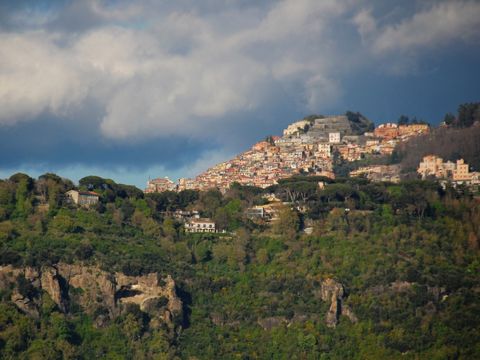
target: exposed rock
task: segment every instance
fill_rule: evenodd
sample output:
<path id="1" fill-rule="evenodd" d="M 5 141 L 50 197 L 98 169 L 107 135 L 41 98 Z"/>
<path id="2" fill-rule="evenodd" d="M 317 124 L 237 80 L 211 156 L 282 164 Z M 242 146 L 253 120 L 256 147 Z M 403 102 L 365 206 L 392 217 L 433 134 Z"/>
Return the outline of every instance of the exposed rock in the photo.
<path id="1" fill-rule="evenodd" d="M 15 283 L 19 275 L 23 275 L 28 282 L 36 288 L 44 290 L 58 307 L 61 312 L 68 312 L 69 303 L 74 302 L 81 306 L 85 312 L 92 315 L 97 314 L 95 322 L 99 327 L 105 326 L 110 319 L 120 314 L 124 304 L 133 303 L 139 305 L 141 310 L 149 313 L 153 320 L 159 323 L 166 323 L 169 327 L 174 328 L 181 318 L 183 306 L 182 302 L 176 293 L 176 285 L 170 274 L 161 280 L 156 272 L 142 276 L 127 276 L 121 273 L 112 274 L 93 266 L 74 265 L 61 263 L 54 266 L 47 266 L 38 271 L 32 268 L 21 269 L 10 266 L 0 267 L 0 287 L 9 288 L 11 283 Z M 11 300 L 24 312 L 37 317 L 39 313 L 40 299 L 35 300 L 22 296 L 16 289 L 12 294 Z"/>
<path id="2" fill-rule="evenodd" d="M 295 314 L 290 321 L 290 324 L 288 325 L 293 324 L 300 323 L 302 324 L 308 321 L 311 317 L 304 314 Z"/>
<path id="3" fill-rule="evenodd" d="M 217 326 L 223 326 L 225 322 L 224 316 L 222 314 L 218 313 L 211 313 L 210 316 L 211 321 Z"/>
<path id="4" fill-rule="evenodd" d="M 358 319 L 349 306 L 345 305 L 343 305 L 342 308 L 342 315 L 346 316 L 352 323 L 357 323 L 358 321 Z"/>
<path id="5" fill-rule="evenodd" d="M 182 312 L 182 303 L 176 293 L 174 281 L 169 274 L 166 278 L 161 279 L 162 285 L 159 285 L 159 281 L 158 274 L 153 273 L 138 277 L 127 276 L 116 272 L 117 288 L 116 296 L 121 304 L 130 303 L 138 304 L 141 310 L 149 313 L 152 315 L 160 315 L 167 324 L 173 324 L 173 318 Z"/>
<path id="6" fill-rule="evenodd" d="M 325 321 L 328 327 L 335 327 L 338 323 L 340 315 L 344 315 L 349 318 L 353 322 L 359 321 L 351 309 L 343 304 L 343 300 L 346 296 L 344 288 L 342 284 L 330 278 L 328 278 L 322 281 L 319 291 L 316 291 L 315 294 L 320 297 L 323 301 L 330 302 L 330 306 L 327 312 L 325 317 Z"/>
<path id="7" fill-rule="evenodd" d="M 330 327 L 334 327 L 337 325 L 341 311 L 341 302 L 338 298 L 333 295 L 331 300 L 331 304 L 329 309 L 326 314 L 325 319 L 326 324 Z"/>
<path id="8" fill-rule="evenodd" d="M 62 312 L 67 312 L 67 300 L 66 289 L 63 289 L 61 285 L 61 278 L 58 271 L 55 267 L 45 267 L 41 273 L 40 280 L 41 288 L 46 291 L 51 298 Z M 26 270 L 30 272 L 29 276 L 34 274 L 28 267 Z M 38 277 L 38 273 L 34 275 Z"/>
<path id="9" fill-rule="evenodd" d="M 5 266 L 0 266 L 0 288 L 5 289 L 9 288 L 10 284 L 14 282 L 13 279 L 14 279 L 21 273 L 20 269 L 13 268 L 13 266 L 9 265 Z"/>
<path id="10" fill-rule="evenodd" d="M 415 283 L 410 282 L 406 281 L 395 281 L 390 284 L 390 288 L 395 292 L 405 292 L 411 289 Z"/>
<path id="11" fill-rule="evenodd" d="M 87 313 L 91 313 L 100 308 L 104 308 L 108 310 L 110 316 L 114 317 L 118 315 L 120 310 L 117 305 L 115 297 L 116 291 L 116 281 L 113 275 L 104 271 L 97 267 L 65 264 L 58 264 L 59 271 L 65 279 L 70 288 L 69 292 L 75 302 L 77 302 Z"/>
<path id="12" fill-rule="evenodd" d="M 11 300 L 21 311 L 30 316 L 34 318 L 38 318 L 40 315 L 38 304 L 33 301 L 33 300 L 23 296 L 16 290 L 12 293 Z"/>
<path id="13" fill-rule="evenodd" d="M 273 316 L 275 317 L 271 317 L 260 319 L 258 319 L 257 322 L 264 330 L 270 330 L 275 327 L 277 327 L 283 324 L 288 324 L 288 322 L 286 318 L 282 316 Z"/>

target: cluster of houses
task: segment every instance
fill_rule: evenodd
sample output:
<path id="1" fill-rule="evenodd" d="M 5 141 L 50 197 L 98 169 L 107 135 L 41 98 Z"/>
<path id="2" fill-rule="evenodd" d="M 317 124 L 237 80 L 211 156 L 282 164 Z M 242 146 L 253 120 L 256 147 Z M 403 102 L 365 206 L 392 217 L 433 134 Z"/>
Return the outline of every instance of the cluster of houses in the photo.
<path id="1" fill-rule="evenodd" d="M 350 172 L 348 176 L 355 177 L 365 177 L 371 181 L 382 182 L 389 182 L 396 183 L 400 182 L 400 165 L 372 165 L 359 168 Z"/>
<path id="2" fill-rule="evenodd" d="M 425 124 L 398 125 L 389 123 L 380 125 L 372 132 L 367 132 L 361 135 L 355 135 L 346 116 L 332 116 L 313 120 L 302 120 L 289 125 L 283 132 L 283 137 L 274 136 L 265 141 L 258 142 L 249 150 L 240 154 L 231 160 L 217 164 L 193 179 L 180 179 L 176 183 L 167 178 L 159 178 L 148 181 L 145 192 L 180 191 L 189 189 L 204 190 L 215 188 L 225 191 L 234 181 L 241 184 L 265 188 L 278 183 L 279 179 L 286 178 L 301 172 L 319 176 L 334 178 L 333 168 L 335 155 L 348 162 L 359 160 L 368 154 L 375 154 L 386 155 L 391 154 L 398 143 L 412 137 L 429 132 L 429 126 Z M 382 168 L 373 170 L 377 174 Z M 389 180 L 396 178 L 393 174 Z"/>
<path id="3" fill-rule="evenodd" d="M 456 162 L 448 161 L 444 162 L 442 158 L 434 155 L 426 155 L 420 163 L 416 173 L 421 175 L 422 179 L 432 178 L 450 181 L 455 184 L 476 185 L 480 185 L 480 172 L 470 172 L 469 165 L 462 159 L 457 160 Z"/>

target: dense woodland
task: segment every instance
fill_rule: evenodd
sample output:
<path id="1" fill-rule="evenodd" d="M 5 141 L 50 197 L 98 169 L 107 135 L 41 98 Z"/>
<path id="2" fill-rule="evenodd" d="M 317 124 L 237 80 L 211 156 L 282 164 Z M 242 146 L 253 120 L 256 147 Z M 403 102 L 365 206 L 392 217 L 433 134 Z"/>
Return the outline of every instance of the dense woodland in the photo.
<path id="1" fill-rule="evenodd" d="M 184 306 L 183 320 L 175 333 L 152 326 L 150 317 L 137 306 L 127 306 L 119 316 L 99 326 L 96 320 L 103 312 L 87 314 L 81 306 L 72 305 L 67 312 L 62 312 L 45 291 L 35 288 L 21 276 L 0 290 L 0 359 L 210 359 L 217 358 L 270 359 L 480 359 L 480 197 L 465 187 L 441 187 L 437 182 L 413 180 L 399 183 L 372 183 L 364 179 L 344 178 L 331 179 L 303 176 L 281 180 L 278 185 L 263 189 L 234 184 L 224 195 L 217 190 L 170 192 L 146 195 L 137 188 L 94 176 L 82 178 L 77 185 L 54 174 L 45 174 L 34 180 L 24 173 L 0 181 L 0 265 L 37 268 L 62 263 L 100 266 L 103 270 L 136 276 L 155 272 L 173 277 Z M 468 104 L 468 109 L 446 120 L 450 125 L 409 144 L 411 151 L 400 148 L 388 162 L 401 161 L 405 170 L 432 149 L 448 160 L 459 155 L 479 169 L 479 128 L 461 117 L 476 116 L 477 108 Z M 327 327 L 324 316 L 329 306 L 318 294 L 324 279 L 333 279 L 344 286 L 345 292 L 344 304 L 353 311 L 358 321 L 353 322 L 341 316 L 337 327 Z M 182 223 L 173 217 L 175 210 L 194 210 L 213 219 L 223 234 L 185 234 Z M 249 207 L 266 203 L 266 194 L 273 195 L 285 203 L 276 222 L 253 221 L 244 214 Z M 92 208 L 78 207 L 66 201 L 65 192 L 74 188 L 100 193 L 100 202 Z M 41 304 L 40 316 L 32 317 L 19 310 L 11 300 L 13 291 Z"/>
<path id="2" fill-rule="evenodd" d="M 10 301 L 11 288 L 1 289 L 0 334 L 0 354 L 3 359 L 81 359 L 220 358 L 377 359 L 394 358 L 411 359 L 480 358 L 480 302 L 480 201 L 466 189 L 441 188 L 434 182 L 411 181 L 399 184 L 371 183 L 362 179 L 329 180 L 323 191 L 317 186 L 319 178 L 301 176 L 281 181 L 279 185 L 265 190 L 234 184 L 225 195 L 215 190 L 200 193 L 193 191 L 145 195 L 137 189 L 97 177 L 88 177 L 80 180 L 80 188 L 93 190 L 101 194 L 101 202 L 96 208 L 84 209 L 66 203 L 63 194 L 74 184 L 51 173 L 34 180 L 22 173 L 0 182 L 0 263 L 37 267 L 58 262 L 98 264 L 104 269 L 134 275 L 156 272 L 173 275 L 185 306 L 183 328 L 174 337 L 149 326 L 149 317 L 133 306 L 103 327 L 95 327 L 95 315 L 87 316 L 80 307 L 63 314 L 44 293 L 38 293 L 20 277 L 14 285 L 26 296 L 42 298 L 41 316 L 35 319 L 23 314 Z M 347 293 L 346 303 L 356 314 L 359 322 L 353 323 L 342 317 L 336 329 L 327 327 L 323 318 L 329 305 L 317 296 L 321 280 L 331 277 L 342 283 Z M 214 219 L 227 234 L 185 234 L 181 225 L 171 217 L 172 210 L 195 208 Z M 293 209 L 286 205 L 280 214 L 280 221 L 270 224 L 253 222 L 245 217 L 245 208 L 265 202 L 264 194 L 274 192 L 280 199 L 293 203 Z M 267 329 L 258 324 L 269 318 L 288 320 Z M 308 236 L 302 230 L 309 225 L 314 232 Z"/>

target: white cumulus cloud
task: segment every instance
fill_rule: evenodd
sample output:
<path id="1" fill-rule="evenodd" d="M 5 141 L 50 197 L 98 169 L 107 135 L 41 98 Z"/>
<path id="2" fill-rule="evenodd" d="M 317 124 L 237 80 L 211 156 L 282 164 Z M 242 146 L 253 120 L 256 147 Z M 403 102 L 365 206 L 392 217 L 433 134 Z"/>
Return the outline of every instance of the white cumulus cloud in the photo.
<path id="1" fill-rule="evenodd" d="M 335 48 L 326 35 L 327 28 L 350 7 L 350 1 L 284 0 L 252 11 L 252 7 L 240 8 L 235 12 L 229 10 L 203 16 L 200 12 L 179 10 L 149 14 L 146 6 L 130 6 L 123 11 L 117 7 L 112 10 L 92 0 L 88 11 L 96 13 L 106 22 L 102 25 L 96 25 L 84 31 L 66 32 L 46 28 L 20 32 L 0 32 L 0 124 L 14 124 L 19 121 L 32 121 L 41 114 L 50 113 L 68 120 L 77 120 L 76 113 L 81 106 L 96 102 L 98 127 L 105 137 L 120 139 L 132 139 L 157 136 L 174 136 L 198 137 L 215 133 L 215 129 L 228 126 L 229 115 L 262 107 L 263 100 L 280 88 L 292 99 L 312 111 L 337 99 L 340 93 L 339 85 L 332 73 L 336 60 Z M 141 10 L 146 22 L 127 26 L 115 22 L 128 21 L 129 17 L 141 18 Z M 254 13 L 254 19 L 244 19 Z"/>
<path id="2" fill-rule="evenodd" d="M 435 3 L 432 7 L 416 13 L 412 16 L 397 24 L 387 26 L 379 30 L 379 32 L 373 44 L 373 48 L 376 53 L 388 53 L 396 51 L 407 51 L 412 50 L 427 49 L 450 44 L 455 41 L 468 42 L 476 42 L 477 44 L 480 39 L 480 3 L 477 1 L 446 1 L 439 3 Z M 368 19 L 364 16 L 359 15 L 359 19 L 360 30 L 370 27 Z"/>

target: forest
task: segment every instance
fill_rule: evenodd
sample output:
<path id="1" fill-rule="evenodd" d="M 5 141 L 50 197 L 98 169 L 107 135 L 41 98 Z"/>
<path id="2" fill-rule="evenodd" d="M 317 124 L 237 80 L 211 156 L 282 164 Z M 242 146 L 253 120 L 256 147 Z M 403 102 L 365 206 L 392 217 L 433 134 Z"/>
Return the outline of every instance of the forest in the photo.
<path id="1" fill-rule="evenodd" d="M 78 186 L 54 174 L 46 174 L 34 179 L 25 174 L 16 174 L 0 182 L 0 266 L 39 269 L 58 264 L 97 266 L 107 273 L 120 272 L 132 277 L 153 273 L 172 276 L 184 307 L 183 318 L 174 331 L 155 325 L 153 319 L 137 306 L 124 306 L 118 316 L 99 323 L 103 308 L 90 313 L 73 302 L 67 311 L 55 304 L 45 291 L 34 286 L 21 276 L 2 286 L 0 293 L 0 359 L 231 359 L 472 359 L 480 357 L 480 199 L 466 188 L 441 187 L 437 182 L 413 180 L 399 183 L 372 183 L 364 179 L 342 178 L 335 180 L 303 176 L 283 180 L 273 187 L 262 189 L 235 184 L 224 194 L 216 190 L 171 192 L 144 195 L 139 189 L 95 176 L 80 179 Z M 184 232 L 182 223 L 173 216 L 176 210 L 198 210 L 202 216 L 212 218 L 224 233 L 190 234 Z M 283 202 L 276 221 L 251 220 L 245 213 L 251 206 L 265 204 L 272 195 Z M 65 192 L 74 188 L 100 193 L 100 202 L 91 208 L 79 207 L 66 201 Z M 335 284 L 341 293 L 336 323 L 325 322 L 331 305 L 322 294 L 326 283 Z M 12 293 L 38 304 L 38 316 L 30 316 L 14 305 Z M 70 288 L 71 298 L 82 289 Z"/>

